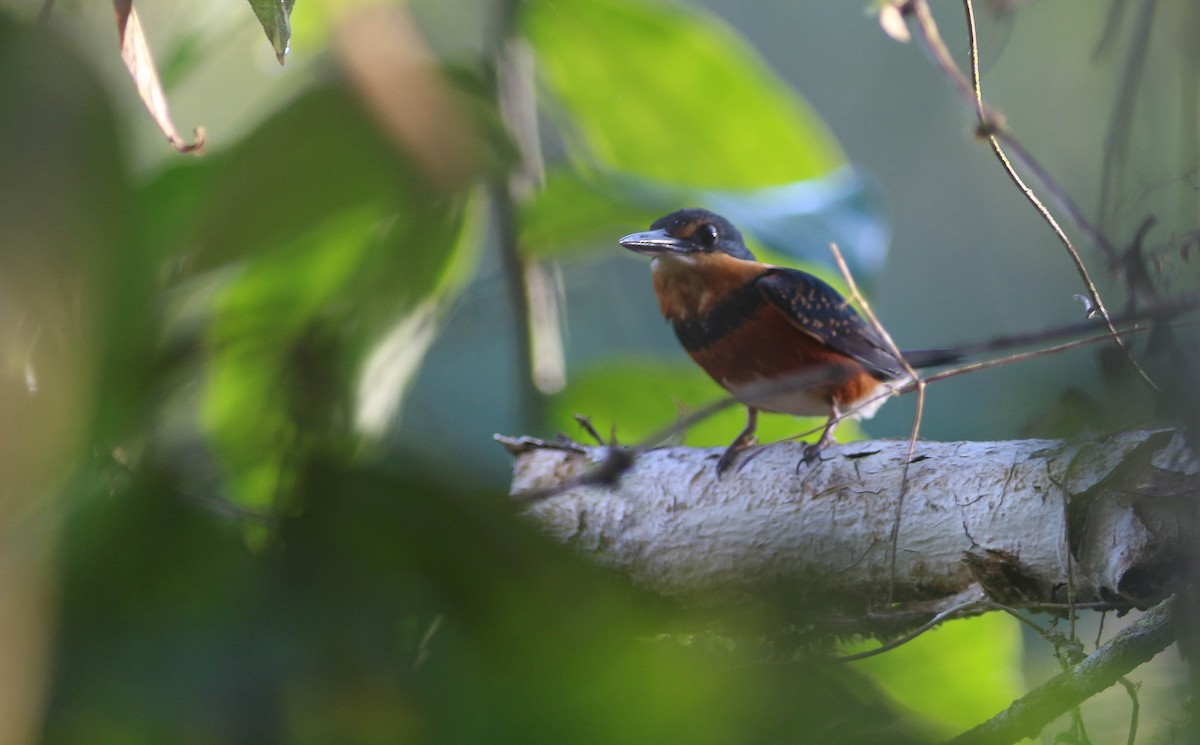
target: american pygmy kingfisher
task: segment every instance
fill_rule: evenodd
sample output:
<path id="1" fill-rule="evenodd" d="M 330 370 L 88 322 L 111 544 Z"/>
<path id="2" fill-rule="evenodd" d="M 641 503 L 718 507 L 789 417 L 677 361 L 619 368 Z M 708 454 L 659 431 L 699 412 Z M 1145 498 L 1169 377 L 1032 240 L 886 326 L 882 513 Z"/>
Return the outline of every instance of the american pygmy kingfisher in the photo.
<path id="1" fill-rule="evenodd" d="M 870 418 L 894 390 L 911 381 L 911 376 L 877 331 L 867 324 L 837 291 L 815 276 L 799 270 L 759 262 L 747 248 L 739 231 L 723 217 L 704 209 L 682 209 L 656 220 L 649 231 L 621 237 L 621 246 L 652 257 L 653 286 L 661 309 L 687 353 L 717 382 L 747 407 L 747 425 L 717 462 L 718 474 L 726 472 L 739 452 L 754 445 L 758 410 L 804 416 L 829 415 L 821 438 L 805 448 L 804 462 L 812 462 L 833 439 L 834 430 L 841 417 Z M 901 353 L 911 368 L 950 363 L 959 357 L 943 349 Z"/>

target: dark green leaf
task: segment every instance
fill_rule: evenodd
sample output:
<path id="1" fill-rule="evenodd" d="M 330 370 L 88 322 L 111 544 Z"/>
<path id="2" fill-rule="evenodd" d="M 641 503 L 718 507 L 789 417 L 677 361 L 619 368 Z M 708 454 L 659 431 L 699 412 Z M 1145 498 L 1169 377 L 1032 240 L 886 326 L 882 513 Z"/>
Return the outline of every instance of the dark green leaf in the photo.
<path id="1" fill-rule="evenodd" d="M 282 65 L 290 49 L 291 30 L 290 16 L 296 0 L 248 0 L 276 54 L 278 61 Z"/>

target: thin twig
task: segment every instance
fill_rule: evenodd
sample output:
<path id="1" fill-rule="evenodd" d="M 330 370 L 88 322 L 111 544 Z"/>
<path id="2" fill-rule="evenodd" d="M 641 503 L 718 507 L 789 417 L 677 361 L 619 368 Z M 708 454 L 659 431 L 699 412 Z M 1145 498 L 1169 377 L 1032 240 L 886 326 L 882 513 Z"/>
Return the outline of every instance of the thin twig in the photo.
<path id="1" fill-rule="evenodd" d="M 1085 216 L 1066 190 L 1059 185 L 1005 125 L 1003 115 L 988 106 L 983 99 L 979 80 L 977 36 L 975 30 L 973 6 L 965 8 L 968 14 L 969 56 L 972 69 L 972 82 L 968 80 L 960 71 L 941 35 L 935 20 L 925 0 L 911 0 L 911 6 L 917 18 L 926 45 L 961 96 L 971 104 L 977 115 L 977 133 L 981 136 L 998 137 L 1012 150 L 1018 161 L 1035 176 L 1054 201 L 1071 219 L 1081 231 L 1103 251 L 1111 261 L 1117 253 L 1106 237 Z M 1019 180 L 1018 185 L 1027 196 L 1033 192 Z M 998 156 L 1003 164 L 1008 162 L 1002 151 Z"/>
<path id="2" fill-rule="evenodd" d="M 590 417 L 575 413 L 574 418 L 578 425 L 602 447 L 608 444 L 599 434 L 593 425 Z"/>
<path id="3" fill-rule="evenodd" d="M 953 351 L 965 356 L 975 356 L 1008 349 L 1044 343 L 1091 332 L 1104 327 L 1104 323 L 1093 319 L 1030 333 L 998 336 L 984 342 L 973 344 L 965 344 L 954 346 Z M 1200 299 L 1185 298 L 1171 303 L 1152 305 L 1123 315 L 1114 320 L 1117 326 L 1152 319 L 1159 319 L 1179 315 L 1197 309 L 1200 305 Z M 1196 231 L 1199 238 L 1200 231 Z"/>
<path id="4" fill-rule="evenodd" d="M 1004 357 L 967 364 L 923 376 L 919 381 L 925 385 L 961 375 L 1063 352 L 1089 345 L 1109 341 L 1112 336 L 1107 332 Z M 655 446 L 722 410 L 738 403 L 737 399 L 726 397 L 693 412 L 669 427 L 644 440 L 640 447 Z M 1061 329 L 1042 332 L 1024 337 L 1006 337 L 974 347 L 961 347 L 961 349 L 996 349 L 1024 345 L 1026 338 L 1035 338 L 1040 341 L 1075 333 L 1087 326 L 1076 324 Z M 880 400 L 915 390 L 917 383 L 913 381 L 890 392 L 881 393 L 842 413 L 833 421 L 840 422 L 853 417 L 861 410 Z M 753 388 L 751 392 L 757 397 L 784 393 L 813 381 L 811 375 L 782 383 L 771 383 Z M 782 438 L 781 442 L 801 439 L 819 432 L 825 424 Z M 1118 331 L 1122 336 L 1148 332 L 1152 328 L 1138 326 Z M 1192 323 L 1173 323 L 1170 328 L 1189 328 L 1198 324 Z"/>
<path id="5" fill-rule="evenodd" d="M 510 502 L 526 506 L 560 495 L 577 488 L 593 486 L 606 488 L 614 486 L 619 480 L 635 463 L 637 451 L 631 448 L 613 447 L 606 447 L 604 458 L 594 466 L 579 476 L 555 486 L 525 491 L 510 495 Z M 588 450 L 584 449 L 582 454 L 589 454 Z M 573 451 L 563 448 L 569 452 Z"/>
<path id="6" fill-rule="evenodd" d="M 1099 207 L 1098 211 L 1103 229 L 1110 230 L 1114 227 L 1116 211 L 1114 192 L 1124 178 L 1126 162 L 1128 158 L 1138 87 L 1144 71 L 1148 55 L 1148 42 L 1157 0 L 1143 0 L 1137 20 L 1119 85 L 1104 143 L 1104 154 L 1101 172 Z"/>
<path id="7" fill-rule="evenodd" d="M 982 597 L 965 601 L 937 613 L 921 626 L 902 636 L 878 647 L 858 653 L 832 658 L 833 662 L 852 662 L 886 653 L 912 641 L 947 620 L 957 617 L 965 617 L 989 610 L 1004 612 L 1042 637 L 1053 641 L 1052 637 L 1056 636 L 1024 615 L 1016 608 Z M 1063 604 L 1050 604 L 1057 608 L 1062 608 Z M 1041 605 L 1036 609 L 1047 609 L 1047 605 Z M 1122 678 L 1120 682 L 1125 686 L 1128 682 Z M 1086 604 L 1090 606 L 1102 604 Z"/>
<path id="8" fill-rule="evenodd" d="M 1002 366 L 1043 356 L 1059 353 L 1084 346 L 1111 340 L 1111 334 L 1105 333 L 1027 352 L 1013 354 L 1000 358 L 962 365 L 922 377 L 919 382 L 924 385 L 994 367 Z M 862 402 L 857 406 L 841 414 L 835 421 L 851 418 L 861 410 L 880 400 L 893 395 L 908 393 L 916 389 L 918 380 L 897 388 L 892 392 L 881 393 Z M 1151 331 L 1149 327 L 1136 327 L 1119 331 L 1119 334 L 1126 335 Z M 819 427 L 784 438 L 790 440 L 802 438 L 822 429 Z M 1172 324 L 1173 328 L 1181 325 Z"/>
<path id="9" fill-rule="evenodd" d="M 831 243 L 830 248 L 836 263 L 850 291 L 852 298 L 856 299 L 864 314 L 872 326 L 888 346 L 890 351 L 903 367 L 910 380 L 915 382 L 918 396 L 912 429 L 908 443 L 908 448 L 901 475 L 901 483 L 897 502 L 895 519 L 892 526 L 889 551 L 890 567 L 887 600 L 888 605 L 892 602 L 897 562 L 897 549 L 903 506 L 909 483 L 909 470 L 918 437 L 923 415 L 925 396 L 925 385 L 874 313 L 869 304 L 859 290 L 853 276 L 840 251 L 835 243 Z"/>
<path id="10" fill-rule="evenodd" d="M 989 609 L 1003 611 L 1024 625 L 1030 628 L 1040 636 L 1044 637 L 1048 634 L 1044 628 L 1025 616 L 1017 609 L 1007 605 L 991 600 L 986 604 Z"/>
<path id="11" fill-rule="evenodd" d="M 636 447 L 641 450 L 656 447 L 677 437 L 695 425 L 726 409 L 740 404 L 739 400 L 731 396 L 726 396 L 691 412 L 679 418 L 670 425 L 655 432 L 643 439 Z M 779 384 L 769 384 L 763 388 L 778 388 L 780 392 L 800 387 L 807 383 L 810 376 L 805 375 L 798 380 L 789 380 L 786 387 Z M 756 389 L 751 389 L 753 393 L 757 393 Z"/>
<path id="12" fill-rule="evenodd" d="M 1083 211 L 1069 194 L 1061 187 L 1041 164 L 1024 146 L 1022 142 L 1007 128 L 1000 128 L 995 134 L 1021 164 L 1038 180 L 1054 202 L 1104 255 L 1111 262 L 1117 255 L 1116 249 L 1103 232 L 1084 216 Z"/>
<path id="13" fill-rule="evenodd" d="M 1070 711 L 1073 732 L 1072 733 L 1072 741 L 1078 745 L 1093 745 L 1087 733 L 1086 729 L 1080 708 L 1076 705 Z"/>
<path id="14" fill-rule="evenodd" d="M 1135 745 L 1140 713 L 1140 703 L 1138 693 L 1139 685 L 1131 682 L 1125 677 L 1120 677 L 1117 682 L 1124 687 L 1130 698 L 1131 702 L 1131 709 L 1129 730 L 1127 738 L 1127 745 Z"/>
<path id="15" fill-rule="evenodd" d="M 1156 391 L 1157 386 L 1121 340 L 1090 273 L 1074 245 L 1053 215 L 1016 171 L 1000 143 L 1002 138 L 1007 146 L 1021 157 L 1023 164 L 1037 175 L 1044 186 L 1063 205 L 1073 205 L 1066 210 L 1111 258 L 1116 254 L 1101 234 L 1092 227 L 1062 189 L 1050 177 L 1002 124 L 1002 118 L 991 111 L 983 101 L 978 72 L 978 52 L 972 0 L 963 0 L 967 16 L 972 78 L 969 83 L 959 70 L 941 36 L 927 0 L 911 0 L 910 5 L 916 16 L 924 40 L 941 67 L 961 93 L 968 97 L 977 114 L 979 134 L 985 137 L 1008 176 L 1051 228 L 1068 253 L 1087 291 L 1093 307 L 1104 320 L 1113 339 L 1123 351 L 1142 379 Z"/>
<path id="16" fill-rule="evenodd" d="M 1157 392 L 1158 387 L 1121 339 L 1085 264 L 1069 238 L 1049 211 L 1016 172 L 1000 144 L 1001 138 L 1012 151 L 1022 154 L 1022 162 L 1039 177 L 1043 185 L 1055 184 L 1050 191 L 1061 195 L 1059 202 L 1112 262 L 1116 260 L 1116 253 L 1101 231 L 1094 229 L 1063 190 L 1058 186 L 1006 128 L 992 126 L 985 117 L 978 64 L 978 45 L 972 0 L 963 0 L 968 29 L 969 48 L 972 68 L 971 86 L 978 104 L 979 127 L 988 130 L 988 141 L 995 155 L 1013 181 L 1056 234 L 1071 258 L 1090 296 L 1095 308 L 1107 325 L 1114 341 L 1124 352 L 1128 360 L 1147 384 Z"/>
<path id="17" fill-rule="evenodd" d="M 912 641 L 921 635 L 960 613 L 964 614 L 971 609 L 978 607 L 986 607 L 989 602 L 985 599 L 974 599 L 957 605 L 938 613 L 926 623 L 909 633 L 901 637 L 875 648 L 858 653 L 832 658 L 830 661 L 842 663 L 851 662 L 869 658 L 888 652 Z"/>
<path id="18" fill-rule="evenodd" d="M 1022 738 L 1035 736 L 1051 721 L 1090 697 L 1116 683 L 1130 671 L 1157 655 L 1174 640 L 1172 619 L 1173 601 L 1167 600 L 1157 606 L 1136 622 L 1125 629 L 1094 653 L 1030 692 L 988 721 L 948 741 L 947 745 L 978 745 L 1016 742 Z"/>
<path id="19" fill-rule="evenodd" d="M 524 423 L 531 425 L 539 420 L 542 403 L 542 398 L 534 383 L 533 344 L 529 302 L 529 290 L 523 257 L 519 253 L 516 219 L 516 208 L 513 202 L 505 179 L 497 177 L 490 186 L 490 195 L 497 236 L 506 282 L 510 311 L 513 316 L 517 340 L 516 349 L 518 374 L 517 379 L 517 394 L 519 416 Z"/>

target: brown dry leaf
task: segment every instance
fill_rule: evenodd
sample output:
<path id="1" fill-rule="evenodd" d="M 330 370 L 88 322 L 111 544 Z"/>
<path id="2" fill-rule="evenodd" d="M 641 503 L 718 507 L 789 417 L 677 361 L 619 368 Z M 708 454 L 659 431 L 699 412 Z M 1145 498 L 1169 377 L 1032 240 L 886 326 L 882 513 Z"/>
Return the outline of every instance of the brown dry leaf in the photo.
<path id="1" fill-rule="evenodd" d="M 132 0 L 113 0 L 120 42 L 121 56 L 133 79 L 139 95 L 148 110 L 173 147 L 181 153 L 195 153 L 202 152 L 205 142 L 204 128 L 198 127 L 194 130 L 195 141 L 190 144 L 183 140 L 171 119 L 167 101 L 143 30 Z"/>
<path id="2" fill-rule="evenodd" d="M 383 130 L 398 148 L 407 154 L 440 185 L 450 188 L 461 184 L 479 169 L 479 147 L 466 110 L 461 104 L 405 11 L 394 7 L 370 7 L 353 11 L 338 26 L 333 36 L 336 55 L 349 80 Z"/>

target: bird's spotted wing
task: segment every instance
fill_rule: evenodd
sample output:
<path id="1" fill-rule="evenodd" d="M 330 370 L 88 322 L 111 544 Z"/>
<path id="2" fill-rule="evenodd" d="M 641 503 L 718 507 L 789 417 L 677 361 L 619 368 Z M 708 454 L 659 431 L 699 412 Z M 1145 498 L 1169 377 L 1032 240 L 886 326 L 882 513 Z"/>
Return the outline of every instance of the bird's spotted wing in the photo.
<path id="1" fill-rule="evenodd" d="M 886 343 L 872 327 L 864 321 L 843 297 L 829 285 L 818 278 L 798 270 L 780 267 L 770 270 L 757 280 L 756 284 L 768 302 L 780 310 L 797 329 L 834 349 L 860 362 L 876 377 L 896 379 L 904 375 L 904 367 L 888 349 Z"/>

